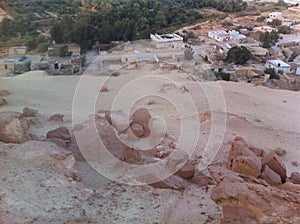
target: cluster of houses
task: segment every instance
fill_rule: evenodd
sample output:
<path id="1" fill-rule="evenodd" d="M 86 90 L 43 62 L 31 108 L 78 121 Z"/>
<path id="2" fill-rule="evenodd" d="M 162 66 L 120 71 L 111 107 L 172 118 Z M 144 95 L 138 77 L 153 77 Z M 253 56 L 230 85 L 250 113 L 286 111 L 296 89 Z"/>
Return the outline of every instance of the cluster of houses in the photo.
<path id="1" fill-rule="evenodd" d="M 12 72 L 16 74 L 20 74 L 25 72 L 37 70 L 43 70 L 49 73 L 54 75 L 59 74 L 73 74 L 81 72 L 81 58 L 80 47 L 76 44 L 62 45 L 58 45 L 53 43 L 49 45 L 47 53 L 44 57 L 37 55 L 28 54 L 26 46 L 17 46 L 9 48 L 9 57 L 4 59 L 0 60 L 0 70 L 7 70 Z M 65 47 L 69 53 L 65 58 L 60 55 L 60 51 L 61 47 Z"/>

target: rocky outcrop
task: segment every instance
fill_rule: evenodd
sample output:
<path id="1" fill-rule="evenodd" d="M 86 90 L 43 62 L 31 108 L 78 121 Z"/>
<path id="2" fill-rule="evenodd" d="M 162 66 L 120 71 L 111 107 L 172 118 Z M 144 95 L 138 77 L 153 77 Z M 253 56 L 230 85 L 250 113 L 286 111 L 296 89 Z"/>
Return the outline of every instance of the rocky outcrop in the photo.
<path id="1" fill-rule="evenodd" d="M 64 115 L 62 114 L 56 114 L 52 115 L 49 119 L 49 121 L 59 122 L 63 122 L 64 120 L 63 121 Z"/>
<path id="2" fill-rule="evenodd" d="M 68 128 L 66 127 L 59 127 L 59 128 L 52 130 L 47 133 L 47 138 L 50 139 L 60 139 L 67 143 L 69 143 L 71 140 L 71 136 Z"/>
<path id="3" fill-rule="evenodd" d="M 271 224 L 276 223 L 300 223 L 300 215 L 299 211 L 300 207 L 300 185 L 295 184 L 297 179 L 298 174 L 294 174 L 289 178 L 286 177 L 286 169 L 283 163 L 274 152 L 268 154 L 264 152 L 256 154 L 256 159 L 251 152 L 250 148 L 242 138 L 236 138 L 232 143 L 227 164 L 214 164 L 209 167 L 210 174 L 216 185 L 211 194 L 211 198 L 222 207 L 223 215 L 222 224 L 259 223 Z M 247 161 L 244 163 L 240 162 L 237 166 L 233 166 L 232 160 Z M 284 182 L 289 179 L 292 182 Z M 260 157 L 257 154 L 266 156 Z M 261 163 L 257 162 L 259 158 Z"/>
<path id="4" fill-rule="evenodd" d="M 7 90 L 0 90 L 0 97 L 6 96 L 11 94 L 10 93 L 8 90 Z"/>
<path id="5" fill-rule="evenodd" d="M 7 143 L 15 143 L 17 144 L 22 143 L 29 140 L 30 139 L 30 135 L 28 130 L 29 128 L 27 121 L 21 118 L 21 114 L 13 112 L 1 112 L 0 115 L 0 141 Z"/>
<path id="6" fill-rule="evenodd" d="M 23 113 L 22 116 L 25 117 L 35 117 L 37 114 L 38 112 L 39 111 L 32 108 L 26 107 L 23 109 Z"/>
<path id="7" fill-rule="evenodd" d="M 236 139 L 236 140 L 232 142 L 232 146 L 229 154 L 228 161 L 228 168 L 236 172 L 241 173 L 241 174 L 250 176 L 257 177 L 259 176 L 262 168 L 262 164 L 260 158 L 250 149 L 248 147 L 246 143 L 243 139 L 237 138 Z"/>
<path id="8" fill-rule="evenodd" d="M 8 103 L 4 98 L 0 98 L 0 107 L 7 104 Z"/>

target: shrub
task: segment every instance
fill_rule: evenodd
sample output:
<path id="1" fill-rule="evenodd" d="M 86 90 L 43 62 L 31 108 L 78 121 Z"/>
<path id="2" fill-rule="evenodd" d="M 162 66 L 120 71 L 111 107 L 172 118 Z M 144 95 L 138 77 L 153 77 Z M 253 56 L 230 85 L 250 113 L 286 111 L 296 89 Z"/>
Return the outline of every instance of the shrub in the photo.
<path id="1" fill-rule="evenodd" d="M 46 52 L 48 50 L 49 44 L 48 42 L 45 42 L 38 44 L 37 48 L 38 52 L 43 53 L 41 52 Z"/>
<path id="2" fill-rule="evenodd" d="M 237 47 L 232 47 L 229 51 L 226 58 L 225 57 L 225 62 L 238 64 L 241 65 L 245 64 L 245 63 L 253 57 L 252 53 L 245 47 L 239 47 L 235 46 Z"/>
<path id="3" fill-rule="evenodd" d="M 274 68 L 268 68 L 264 70 L 265 75 L 266 74 L 269 74 L 270 75 L 270 79 L 275 79 L 279 80 L 280 78 L 280 77 L 277 73 Z"/>
<path id="4" fill-rule="evenodd" d="M 230 81 L 230 74 L 229 73 L 221 72 L 216 72 L 214 73 L 218 81 L 219 80 Z"/>

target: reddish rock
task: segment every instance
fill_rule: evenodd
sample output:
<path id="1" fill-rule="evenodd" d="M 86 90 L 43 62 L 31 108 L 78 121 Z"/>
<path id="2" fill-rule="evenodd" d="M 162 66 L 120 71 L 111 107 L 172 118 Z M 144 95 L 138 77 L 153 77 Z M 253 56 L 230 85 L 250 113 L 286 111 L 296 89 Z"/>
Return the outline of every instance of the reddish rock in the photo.
<path id="1" fill-rule="evenodd" d="M 26 107 L 23 109 L 23 113 L 22 116 L 25 117 L 35 117 L 37 114 L 38 112 L 39 111 L 32 108 Z"/>
<path id="2" fill-rule="evenodd" d="M 291 173 L 290 181 L 295 184 L 299 184 L 300 186 L 300 173 L 298 172 L 295 172 Z"/>
<path id="3" fill-rule="evenodd" d="M 91 116 L 89 121 L 85 123 L 83 123 L 81 128 L 79 132 L 81 132 L 85 133 L 87 129 L 90 129 L 91 124 L 95 121 L 99 136 L 106 150 L 108 150 L 113 156 L 122 161 L 132 164 L 139 165 L 143 163 L 144 161 L 139 150 L 135 150 L 130 148 L 121 142 L 115 131 L 115 128 L 111 125 L 107 119 L 102 117 L 98 115 L 93 115 L 95 116 Z M 77 151 L 79 151 L 75 139 L 74 139 L 73 143 L 71 144 L 73 149 L 69 149 L 80 155 Z M 114 120 L 113 124 L 116 124 L 114 118 L 114 116 L 111 116 L 111 119 Z M 91 159 L 92 160 L 94 158 L 85 158 L 87 159 Z M 95 146 L 90 146 L 93 147 Z"/>
<path id="4" fill-rule="evenodd" d="M 45 141 L 54 143 L 58 146 L 62 148 L 65 148 L 66 150 L 67 146 L 66 142 L 61 139 L 57 138 L 47 138 Z"/>
<path id="5" fill-rule="evenodd" d="M 48 132 L 47 134 L 47 138 L 49 139 L 53 138 L 60 139 L 67 142 L 70 142 L 71 138 L 70 132 L 69 131 L 67 127 L 60 127 L 56 129 Z"/>
<path id="6" fill-rule="evenodd" d="M 272 169 L 274 171 L 281 176 L 282 182 L 285 182 L 286 178 L 286 168 L 285 164 L 281 161 L 275 153 L 276 152 L 271 152 L 265 156 L 262 160 L 263 165 L 268 165 L 268 167 Z"/>
<path id="7" fill-rule="evenodd" d="M 260 178 L 264 180 L 270 184 L 271 185 L 277 186 L 282 184 L 281 181 L 281 176 L 271 169 L 266 165 L 263 170 L 260 176 Z"/>
<path id="8" fill-rule="evenodd" d="M 24 142 L 30 140 L 29 128 L 28 123 L 27 121 L 21 118 L 21 114 L 13 112 L 1 112 L 0 115 L 0 141 L 7 143 L 14 143 L 19 144 Z"/>
<path id="9" fill-rule="evenodd" d="M 59 122 L 63 122 L 64 120 L 63 121 L 64 115 L 62 114 L 56 114 L 52 115 L 49 119 L 49 121 Z"/>
<path id="10" fill-rule="evenodd" d="M 244 179 L 238 176 L 238 174 L 226 169 L 222 166 L 218 165 L 214 165 L 209 168 L 212 177 L 216 185 L 212 190 L 211 197 L 216 203 L 222 207 L 223 217 L 221 221 L 222 224 L 261 223 L 267 224 L 282 223 L 300 223 L 300 215 L 299 211 L 300 207 L 300 194 L 298 194 L 294 186 L 289 186 L 290 190 L 284 191 L 279 188 L 271 186 L 266 186 L 256 181 L 255 182 L 248 179 Z"/>
<path id="11" fill-rule="evenodd" d="M 299 194 L 300 192 L 300 186 L 299 184 L 295 184 L 290 182 L 287 182 L 279 186 L 279 189 L 285 190 L 291 192 L 293 192 Z"/>
<path id="12" fill-rule="evenodd" d="M 212 185 L 214 184 L 212 180 L 213 179 L 205 175 L 198 170 L 195 170 L 195 172 L 193 178 L 191 180 L 192 183 L 196 184 L 200 187 L 209 186 L 207 185 Z"/>
<path id="13" fill-rule="evenodd" d="M 195 160 L 189 160 L 182 168 L 175 173 L 175 175 L 179 176 L 184 179 L 192 179 L 194 176 L 197 163 L 197 161 Z"/>
<path id="14" fill-rule="evenodd" d="M 8 103 L 4 98 L 0 98 L 0 107 L 7 104 Z"/>
<path id="15" fill-rule="evenodd" d="M 265 151 L 262 149 L 254 147 L 249 147 L 249 149 L 253 152 L 254 152 L 255 155 L 259 157 L 261 157 L 265 156 Z"/>
<path id="16" fill-rule="evenodd" d="M 175 149 L 178 147 L 178 143 L 174 141 L 172 141 L 169 145 L 170 148 Z"/>
<path id="17" fill-rule="evenodd" d="M 104 86 L 102 86 L 100 90 L 100 92 L 108 92 L 108 87 Z"/>
<path id="18" fill-rule="evenodd" d="M 134 135 L 139 138 L 143 137 L 144 133 L 144 129 L 143 126 L 142 126 L 139 124 L 135 123 L 131 125 L 131 129 Z"/>
<path id="19" fill-rule="evenodd" d="M 134 164 L 139 165 L 143 164 L 144 161 L 142 157 L 140 152 L 138 150 L 132 149 L 127 147 L 122 153 L 122 155 L 121 160 L 130 164 Z"/>
<path id="20" fill-rule="evenodd" d="M 164 180 L 151 184 L 148 184 L 151 186 L 155 188 L 166 189 L 179 190 L 183 190 L 184 188 L 184 180 L 178 176 L 175 176 L 173 175 L 168 178 Z"/>
<path id="21" fill-rule="evenodd" d="M 144 108 L 139 108 L 141 109 L 136 110 L 133 114 L 131 118 L 132 120 L 132 124 L 136 124 L 134 123 L 141 125 L 143 127 L 144 131 L 143 137 L 145 137 L 145 138 L 150 136 L 151 132 L 150 124 L 151 120 L 151 115 L 148 110 Z"/>
<path id="22" fill-rule="evenodd" d="M 275 150 L 273 151 L 277 154 L 275 155 L 282 156 L 286 154 L 286 150 L 279 148 L 278 148 Z"/>
<path id="23" fill-rule="evenodd" d="M 249 149 L 245 141 L 241 138 L 235 138 L 235 139 L 232 143 L 231 149 L 229 153 L 228 162 L 228 168 L 236 172 L 244 175 L 256 177 L 257 178 L 260 174 L 262 167 L 261 159 L 252 151 Z"/>
<path id="24" fill-rule="evenodd" d="M 10 92 L 7 90 L 0 90 L 0 97 L 10 95 Z"/>

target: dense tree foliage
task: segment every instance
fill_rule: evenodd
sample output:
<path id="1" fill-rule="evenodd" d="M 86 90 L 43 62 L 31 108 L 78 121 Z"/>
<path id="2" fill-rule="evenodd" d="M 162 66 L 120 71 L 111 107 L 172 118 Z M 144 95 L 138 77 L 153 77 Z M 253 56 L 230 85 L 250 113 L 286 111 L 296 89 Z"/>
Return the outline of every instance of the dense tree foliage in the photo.
<path id="1" fill-rule="evenodd" d="M 46 32 L 48 27 L 51 27 L 50 33 L 52 39 L 59 43 L 65 43 L 74 42 L 79 44 L 84 50 L 91 48 L 93 44 L 97 41 L 102 44 L 106 44 L 112 41 L 129 40 L 133 40 L 143 38 L 149 38 L 149 33 L 155 33 L 170 32 L 176 28 L 185 24 L 189 24 L 195 22 L 203 17 L 198 10 L 204 7 L 212 7 L 225 12 L 239 12 L 247 8 L 247 4 L 241 0 L 140 0 L 42 0 L 2 0 L 2 5 L 4 5 L 6 10 L 20 17 L 21 24 L 18 19 L 14 21 L 4 21 L 0 28 L 0 38 L 8 38 L 20 36 L 34 36 L 37 29 Z M 31 40 L 29 44 L 33 47 L 39 44 Z"/>
<path id="2" fill-rule="evenodd" d="M 0 40 L 3 41 L 9 40 L 11 38 L 21 36 L 37 36 L 38 34 L 34 25 L 28 20 L 21 17 L 14 20 L 13 20 L 5 18 L 3 20 L 0 24 Z"/>
<path id="3" fill-rule="evenodd" d="M 242 10 L 246 8 L 247 4 L 240 0 L 228 0 L 224 1 L 216 0 L 163 0 L 159 1 L 151 0 L 126 0 L 122 1 L 116 0 L 96 0 L 92 2 L 94 12 L 90 11 L 91 5 L 84 1 L 83 8 L 85 13 L 74 18 L 68 17 L 64 17 L 53 22 L 51 29 L 51 35 L 54 40 L 59 43 L 74 42 L 78 43 L 84 49 L 88 49 L 97 41 L 106 44 L 111 41 L 130 40 L 145 38 L 149 38 L 149 33 L 164 32 L 168 31 L 170 27 L 178 27 L 179 25 L 195 22 L 203 17 L 195 10 L 204 7 L 214 7 L 220 10 L 229 12 Z"/>
<path id="4" fill-rule="evenodd" d="M 273 30 L 274 31 L 268 32 L 266 32 L 260 35 L 260 38 L 261 46 L 265 48 L 269 48 L 275 45 L 277 42 L 279 38 L 279 34 L 278 32 Z"/>
<path id="5" fill-rule="evenodd" d="M 241 65 L 245 64 L 245 63 L 253 57 L 252 53 L 245 47 L 239 47 L 235 46 L 237 47 L 232 47 L 229 51 L 226 58 L 225 57 L 225 62 L 238 64 Z"/>

